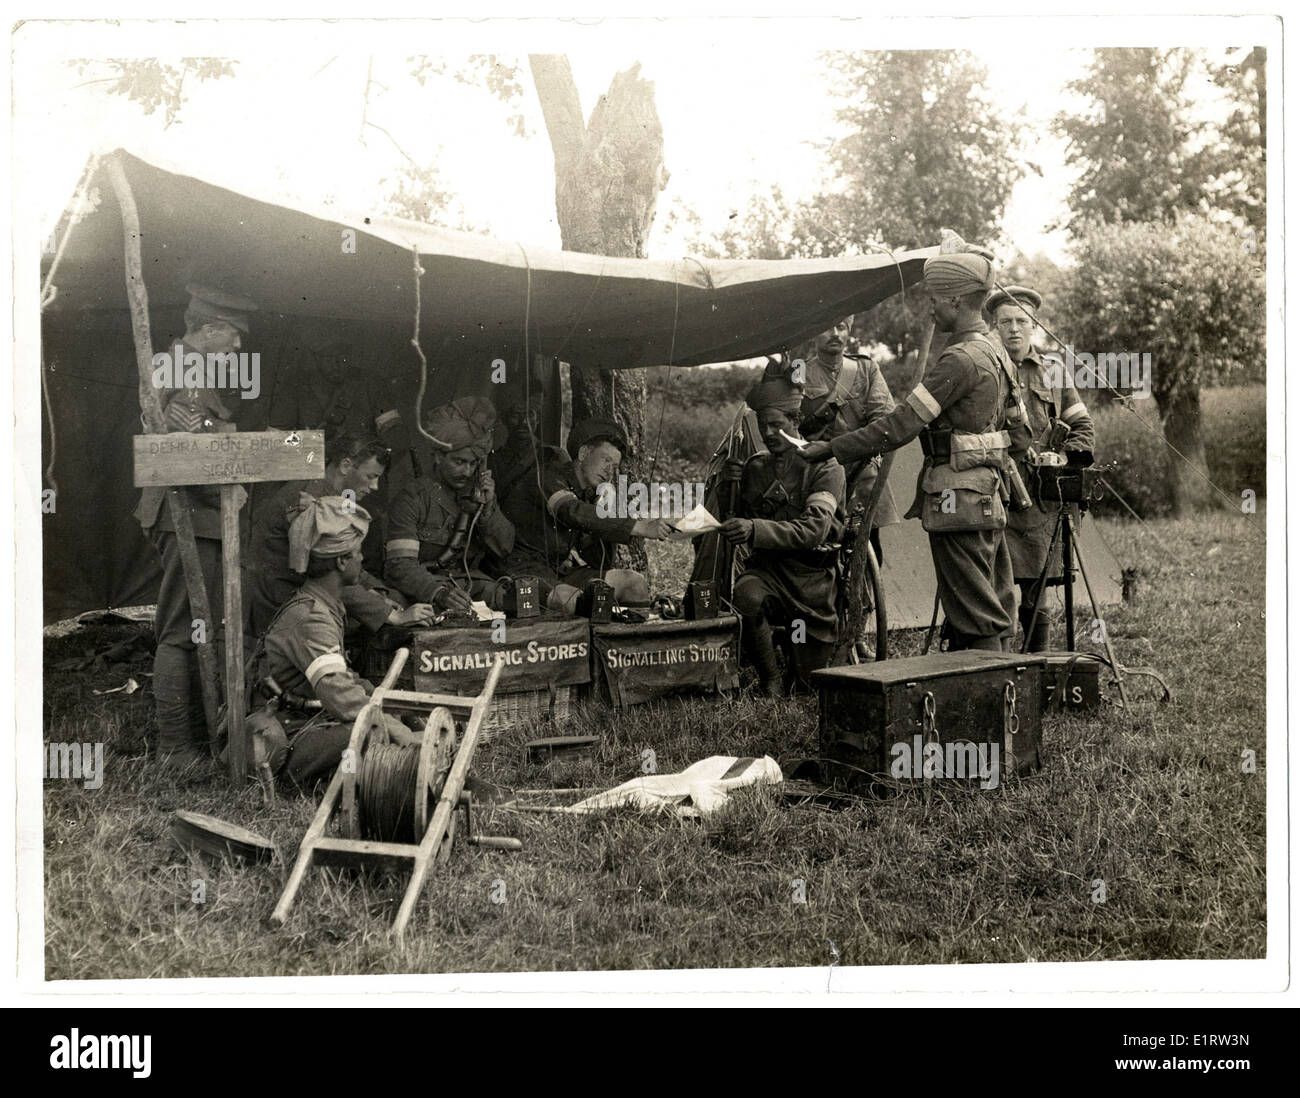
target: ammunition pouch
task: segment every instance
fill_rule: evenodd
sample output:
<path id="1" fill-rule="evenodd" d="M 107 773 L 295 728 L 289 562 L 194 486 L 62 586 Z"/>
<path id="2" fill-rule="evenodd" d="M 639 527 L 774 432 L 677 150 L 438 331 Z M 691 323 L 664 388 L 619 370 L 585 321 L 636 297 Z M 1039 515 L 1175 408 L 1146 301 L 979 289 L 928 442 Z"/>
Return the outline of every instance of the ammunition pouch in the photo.
<path id="1" fill-rule="evenodd" d="M 919 438 L 924 455 L 936 465 L 949 463 L 950 455 L 950 448 L 952 429 L 945 427 L 929 427 L 921 431 Z"/>
<path id="2" fill-rule="evenodd" d="M 983 465 L 959 471 L 947 463 L 932 465 L 925 470 L 921 480 L 922 507 L 920 516 L 924 530 L 933 533 L 949 533 L 1005 529 L 1007 519 L 1002 497 L 1003 489 L 1001 474 L 998 469 Z"/>
<path id="3" fill-rule="evenodd" d="M 1005 461 L 1011 441 L 1007 431 L 995 431 L 978 434 L 971 434 L 953 431 L 950 435 L 950 464 L 955 471 L 960 472 L 980 467 L 1001 468 Z"/>
<path id="4" fill-rule="evenodd" d="M 1010 432 L 990 430 L 980 433 L 959 432 L 950 427 L 928 427 L 919 436 L 923 452 L 934 467 L 951 464 L 959 471 L 984 466 L 992 468 L 1000 468 L 1011 445 Z"/>
<path id="5" fill-rule="evenodd" d="M 843 405 L 843 401 L 839 399 L 829 399 L 816 412 L 801 418 L 800 434 L 806 439 L 818 441 L 817 436 L 828 429 L 833 423 Z"/>

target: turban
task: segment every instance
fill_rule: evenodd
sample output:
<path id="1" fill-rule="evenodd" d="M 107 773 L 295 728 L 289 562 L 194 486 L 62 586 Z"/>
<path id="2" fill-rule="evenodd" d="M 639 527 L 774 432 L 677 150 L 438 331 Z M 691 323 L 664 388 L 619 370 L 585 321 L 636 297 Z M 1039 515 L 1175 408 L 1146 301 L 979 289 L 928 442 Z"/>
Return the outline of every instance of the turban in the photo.
<path id="1" fill-rule="evenodd" d="M 289 530 L 289 562 L 292 570 L 299 573 L 306 572 L 309 555 L 325 558 L 336 558 L 347 554 L 360 546 L 369 529 L 370 517 L 368 512 L 353 500 L 338 496 L 315 498 L 305 494 L 300 499 L 304 506 L 300 513 L 292 520 Z"/>
<path id="2" fill-rule="evenodd" d="M 257 310 L 257 305 L 248 298 L 195 284 L 190 284 L 185 287 L 191 298 L 187 311 L 187 321 L 196 320 L 200 324 L 216 320 L 227 322 L 246 334 L 249 330 L 248 314 Z"/>
<path id="3" fill-rule="evenodd" d="M 571 456 L 576 457 L 581 446 L 594 444 L 604 441 L 610 443 L 619 449 L 621 454 L 626 454 L 629 446 L 625 431 L 615 421 L 598 418 L 591 418 L 575 424 L 568 437 L 566 447 Z"/>
<path id="4" fill-rule="evenodd" d="M 1042 296 L 1034 290 L 1024 287 L 1012 286 L 996 290 L 987 298 L 984 308 L 992 316 L 1001 305 L 1016 301 L 1035 309 L 1039 308 L 1042 303 Z"/>
<path id="5" fill-rule="evenodd" d="M 785 377 L 773 377 L 765 375 L 747 394 L 745 400 L 749 407 L 757 412 L 769 408 L 776 408 L 788 414 L 797 414 L 801 409 L 803 398 L 803 390 Z"/>
<path id="6" fill-rule="evenodd" d="M 955 254 L 940 254 L 925 261 L 924 268 L 924 278 L 927 289 L 939 297 L 956 297 L 975 292 L 990 290 L 993 280 L 993 261 L 979 252 L 963 252 Z"/>
<path id="7" fill-rule="evenodd" d="M 490 452 L 495 441 L 496 411 L 490 401 L 481 397 L 461 397 L 430 411 L 425 422 L 425 429 L 445 447 L 445 453 L 470 448 L 482 457 Z"/>

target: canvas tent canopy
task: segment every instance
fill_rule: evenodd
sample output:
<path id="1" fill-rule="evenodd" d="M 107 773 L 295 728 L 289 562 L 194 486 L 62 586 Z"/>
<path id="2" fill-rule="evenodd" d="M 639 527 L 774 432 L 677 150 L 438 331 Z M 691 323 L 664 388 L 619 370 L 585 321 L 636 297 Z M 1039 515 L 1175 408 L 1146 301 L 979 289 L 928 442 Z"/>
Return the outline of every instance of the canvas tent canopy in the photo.
<path id="1" fill-rule="evenodd" d="M 848 314 L 867 310 L 920 279 L 924 260 L 936 250 L 812 260 L 650 260 L 611 258 L 538 248 L 376 215 L 347 215 L 233 187 L 117 150 L 138 209 L 154 350 L 163 349 L 182 333 L 187 283 L 198 282 L 244 294 L 260 304 L 242 350 L 261 354 L 261 383 L 257 399 L 237 400 L 237 427 L 251 431 L 269 426 L 275 401 L 296 385 L 297 368 L 323 340 L 345 338 L 353 345 L 358 384 L 410 420 L 421 372 L 412 344 L 419 262 L 420 342 L 430 364 L 427 407 L 467 392 L 489 392 L 492 362 L 533 363 L 537 356 L 611 369 L 664 365 L 689 366 L 752 357 L 799 344 Z M 58 292 L 42 316 L 42 364 L 50 422 L 43 425 L 43 465 L 57 488 L 56 506 L 43 525 L 45 620 L 55 620 L 83 610 L 152 602 L 159 577 L 154 555 L 133 519 L 131 436 L 141 431 L 136 364 L 125 285 L 122 218 L 102 160 L 91 165 L 91 209 L 69 229 L 66 214 L 58 231 L 68 236 L 52 283 Z M 43 282 L 53 256 L 42 260 Z"/>

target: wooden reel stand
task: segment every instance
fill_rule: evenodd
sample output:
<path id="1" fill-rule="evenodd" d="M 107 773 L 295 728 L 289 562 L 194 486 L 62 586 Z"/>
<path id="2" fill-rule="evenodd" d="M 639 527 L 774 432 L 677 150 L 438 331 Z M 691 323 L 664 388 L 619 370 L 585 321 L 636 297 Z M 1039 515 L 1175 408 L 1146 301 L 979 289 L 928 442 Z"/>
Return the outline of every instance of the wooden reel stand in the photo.
<path id="1" fill-rule="evenodd" d="M 398 871 L 409 867 L 411 875 L 391 933 L 400 943 L 435 856 L 443 864 L 449 859 L 455 830 L 455 808 L 463 808 L 466 819 L 465 834 L 470 845 L 515 851 L 523 848 L 518 839 L 475 835 L 472 828 L 471 797 L 464 787 L 478 739 L 504 665 L 498 662 L 491 668 L 481 693 L 475 698 L 392 689 L 410 653 L 404 648 L 397 651 L 385 677 L 355 721 L 348 748 L 303 839 L 293 869 L 269 921 L 273 927 L 283 926 L 309 868 L 313 865 L 360 868 L 371 864 Z M 364 753 L 371 744 L 388 742 L 384 712 L 428 712 L 421 744 L 415 801 L 414 834 L 421 837 L 417 844 L 362 839 L 358 778 Z M 455 749 L 455 716 L 461 716 L 466 722 L 459 749 Z M 334 815 L 339 817 L 338 836 L 325 834 Z M 428 814 L 429 792 L 436 802 L 431 819 Z"/>

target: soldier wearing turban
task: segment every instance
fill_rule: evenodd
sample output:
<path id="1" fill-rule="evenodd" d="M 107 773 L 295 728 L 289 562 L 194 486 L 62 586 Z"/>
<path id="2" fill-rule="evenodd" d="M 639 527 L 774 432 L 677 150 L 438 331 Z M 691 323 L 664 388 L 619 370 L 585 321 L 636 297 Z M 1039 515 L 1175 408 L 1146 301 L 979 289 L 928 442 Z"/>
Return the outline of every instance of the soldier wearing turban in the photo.
<path id="1" fill-rule="evenodd" d="M 984 307 L 994 322 L 999 339 L 1017 369 L 1030 430 L 1040 450 L 1058 422 L 1067 430 L 1058 449 L 1084 464 L 1090 464 L 1094 441 L 1094 424 L 1072 381 L 1053 372 L 1032 346 L 1032 335 L 1037 327 L 1036 312 L 1043 302 L 1040 294 L 1027 287 L 1013 286 L 991 293 Z M 1059 543 L 1049 562 L 1048 553 L 1056 523 L 1057 510 L 1037 505 L 1008 515 L 1006 538 L 1015 580 L 1021 591 L 1019 619 L 1028 637 L 1028 651 L 1044 651 L 1049 645 L 1049 622 L 1045 614 L 1034 611 L 1041 594 L 1038 581 L 1041 575 L 1045 585 L 1062 582 L 1063 564 Z M 1025 464 L 1021 466 L 1022 477 L 1029 483 L 1032 470 Z"/>
<path id="2" fill-rule="evenodd" d="M 799 455 L 808 462 L 834 457 L 847 465 L 901 447 L 920 435 L 926 459 L 915 500 L 906 517 L 921 517 L 930 543 L 950 649 L 975 648 L 999 650 L 1012 644 L 1015 605 L 1011 563 L 1004 536 L 1007 491 L 1002 473 L 1008 454 L 1024 453 L 1028 439 L 1016 372 L 1001 345 L 990 337 L 981 310 L 994 278 L 992 254 L 952 238 L 923 268 L 937 331 L 951 333 L 948 346 L 933 365 L 927 365 L 920 383 L 887 417 L 828 442 L 813 443 Z"/>
<path id="3" fill-rule="evenodd" d="M 348 744 L 354 720 L 369 700 L 374 687 L 347 666 L 343 637 L 347 616 L 343 591 L 356 584 L 362 570 L 362 544 L 370 525 L 370 515 L 351 498 L 328 496 L 311 500 L 292 521 L 289 530 L 290 567 L 306 576 L 298 593 L 282 606 L 265 637 L 262 673 L 270 676 L 282 694 L 285 729 L 290 741 L 285 771 L 298 787 L 309 788 L 318 780 L 330 775 Z M 386 717 L 389 735 L 398 743 L 417 743 L 419 738 L 396 719 Z M 294 707 L 305 709 L 312 700 L 321 703 L 309 718 L 293 716 Z"/>
<path id="4" fill-rule="evenodd" d="M 731 544 L 749 549 L 743 569 L 733 588 L 733 603 L 743 619 L 742 634 L 747 656 L 758 672 L 762 691 L 769 696 L 781 696 L 790 681 L 806 688 L 809 673 L 829 663 L 837 637 L 837 597 L 836 552 L 825 547 L 838 539 L 844 524 L 845 474 L 835 459 L 813 464 L 799 461 L 797 447 L 803 391 L 786 377 L 764 375 L 745 398 L 755 413 L 770 460 L 727 463 L 723 476 L 740 484 L 736 517 L 726 520 L 720 532 Z M 789 625 L 789 661 L 784 683 L 773 639 L 773 624 Z"/>
<path id="5" fill-rule="evenodd" d="M 649 592 L 645 577 L 632 570 L 612 567 L 616 545 L 628 543 L 633 537 L 664 538 L 672 527 L 668 519 L 605 514 L 598 505 L 600 486 L 614 484 L 629 442 L 619 424 L 595 417 L 573 425 L 566 448 L 540 447 L 538 464 L 515 485 L 505 507 L 517 531 L 516 549 L 502 566 L 512 575 L 538 575 L 548 608 L 571 614 L 583 587 L 592 579 L 602 579 L 613 587 L 616 600 L 627 605 L 648 604 Z"/>
<path id="6" fill-rule="evenodd" d="M 209 756 L 208 738 L 198 685 L 198 663 L 194 638 L 196 614 L 192 609 L 170 506 L 165 503 L 167 488 L 145 487 L 134 515 L 159 555 L 162 573 L 154 621 L 156 644 L 154 667 L 158 761 L 166 770 L 206 767 Z M 249 331 L 249 314 L 258 308 L 253 302 L 232 293 L 194 284 L 186 287 L 191 299 L 185 313 L 185 337 L 169 352 L 183 357 L 234 354 Z M 222 542 L 219 487 L 213 486 L 180 488 L 178 498 L 191 517 L 200 569 L 209 607 L 218 620 L 204 623 L 209 640 L 215 644 L 220 663 L 224 647 Z M 202 433 L 234 430 L 233 415 L 217 389 L 162 387 L 157 391 L 167 431 Z"/>
<path id="7" fill-rule="evenodd" d="M 473 600 L 485 600 L 493 609 L 501 609 L 500 585 L 479 568 L 486 554 L 504 560 L 515 544 L 515 528 L 498 506 L 493 479 L 486 462 L 496 440 L 496 411 L 487 399 L 463 396 L 433 410 L 427 418 L 425 430 L 436 440 L 432 471 L 404 485 L 391 504 L 387 534 L 385 579 L 410 600 L 468 614 Z"/>

